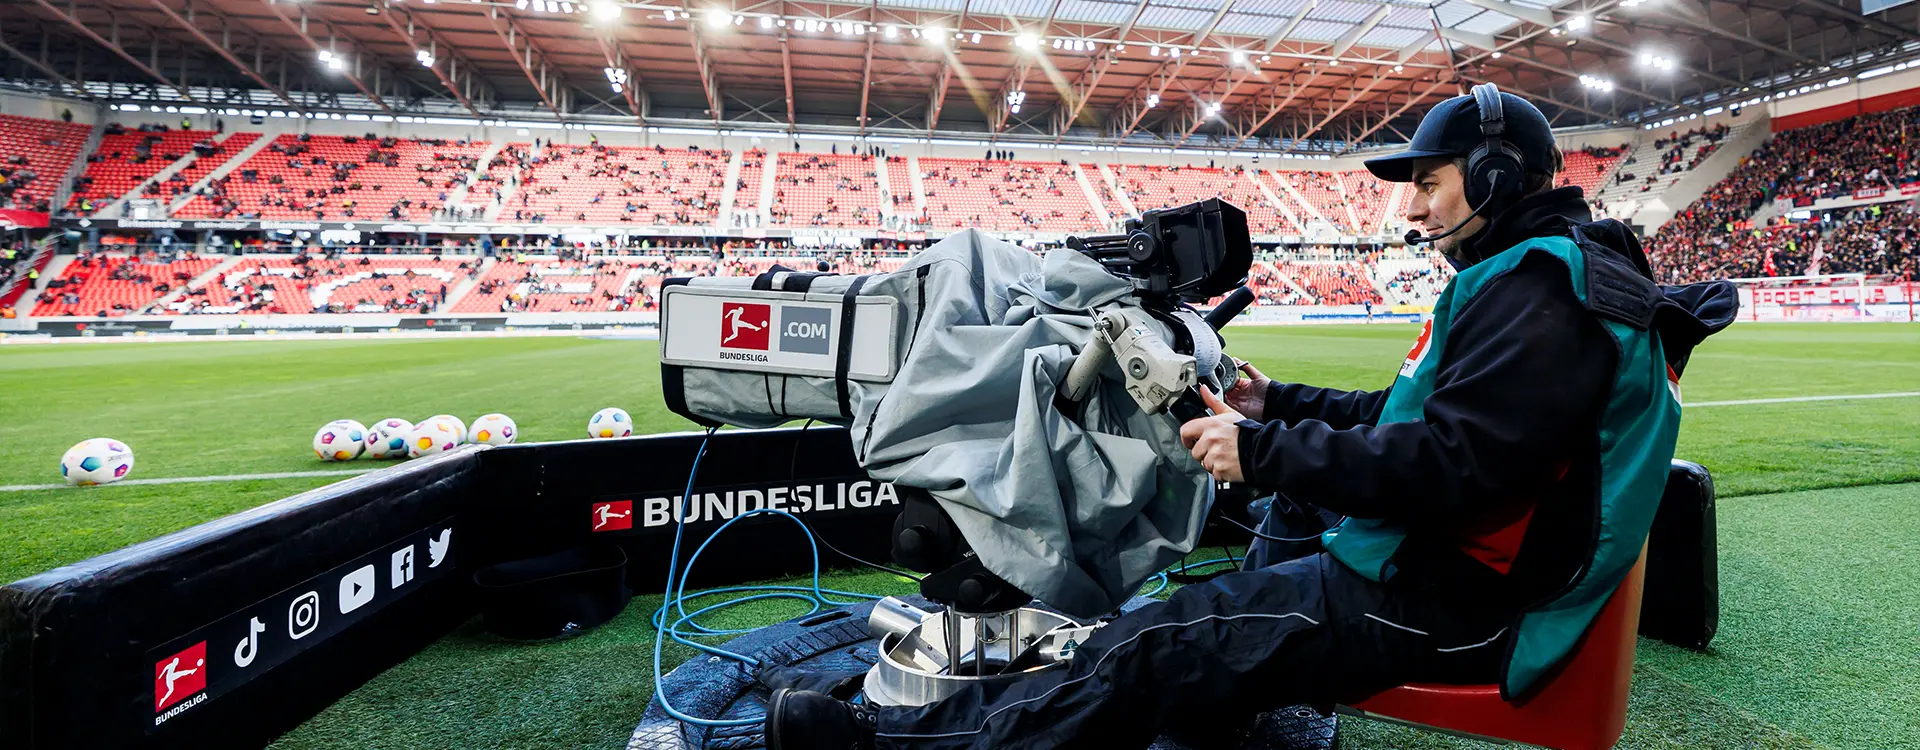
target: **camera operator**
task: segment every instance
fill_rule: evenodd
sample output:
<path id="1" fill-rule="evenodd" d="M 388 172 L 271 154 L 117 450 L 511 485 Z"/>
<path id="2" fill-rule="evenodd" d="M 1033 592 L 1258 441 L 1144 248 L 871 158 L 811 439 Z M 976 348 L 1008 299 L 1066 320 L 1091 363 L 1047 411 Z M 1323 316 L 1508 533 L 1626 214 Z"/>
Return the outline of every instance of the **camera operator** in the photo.
<path id="1" fill-rule="evenodd" d="M 1416 184 L 1409 217 L 1460 270 L 1387 391 L 1347 392 L 1271 382 L 1255 369 L 1223 398 L 1203 393 L 1214 416 L 1193 420 L 1181 429 L 1184 444 L 1215 478 L 1281 492 L 1348 518 L 1323 536 L 1325 551 L 1291 560 L 1265 559 L 1112 620 L 1081 645 L 1066 667 L 1015 683 L 997 696 L 975 687 L 923 708 L 868 707 L 805 691 L 777 690 L 768 710 L 769 748 L 963 748 L 1145 747 L 1164 731 L 1190 741 L 1229 738 L 1262 711 L 1292 705 L 1350 703 L 1407 682 L 1501 683 L 1505 695 L 1522 695 L 1567 653 L 1638 556 L 1665 480 L 1678 428 L 1677 390 L 1668 387 L 1692 346 L 1731 319 L 1730 287 L 1664 291 L 1654 284 L 1638 242 L 1618 221 L 1593 222 L 1579 187 L 1552 189 L 1561 159 L 1546 119 L 1531 103 L 1490 88 L 1442 102 L 1425 117 L 1406 152 L 1366 163 L 1382 179 Z M 1482 120 L 1482 101 L 1500 104 L 1493 134 Z M 1727 318 L 1703 323 L 1695 309 Z"/>

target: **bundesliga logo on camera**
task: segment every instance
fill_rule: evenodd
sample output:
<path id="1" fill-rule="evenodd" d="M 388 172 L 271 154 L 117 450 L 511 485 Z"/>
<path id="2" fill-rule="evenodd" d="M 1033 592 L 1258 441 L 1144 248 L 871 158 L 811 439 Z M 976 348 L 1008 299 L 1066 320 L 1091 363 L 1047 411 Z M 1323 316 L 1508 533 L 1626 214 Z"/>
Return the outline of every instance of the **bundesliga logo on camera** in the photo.
<path id="1" fill-rule="evenodd" d="M 771 306 L 766 304 L 723 303 L 721 317 L 720 344 L 722 348 L 765 350 L 769 348 L 771 324 Z"/>

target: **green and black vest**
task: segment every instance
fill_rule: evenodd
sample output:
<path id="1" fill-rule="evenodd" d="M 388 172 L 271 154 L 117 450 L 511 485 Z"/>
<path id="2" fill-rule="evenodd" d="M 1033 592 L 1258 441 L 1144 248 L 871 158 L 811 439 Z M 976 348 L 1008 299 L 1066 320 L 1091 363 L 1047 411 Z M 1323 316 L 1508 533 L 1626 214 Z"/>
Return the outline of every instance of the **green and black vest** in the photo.
<path id="1" fill-rule="evenodd" d="M 1570 651 L 1638 558 L 1657 509 L 1675 447 L 1681 414 L 1678 387 L 1653 327 L 1651 309 L 1640 304 L 1658 289 L 1606 249 L 1584 249 L 1577 228 L 1572 236 L 1535 237 L 1459 272 L 1438 298 L 1431 319 L 1396 378 L 1378 422 L 1422 421 L 1424 402 L 1433 391 L 1453 316 L 1493 281 L 1534 253 L 1548 254 L 1565 264 L 1575 295 L 1617 344 L 1619 354 L 1611 390 L 1599 417 L 1599 488 L 1584 565 L 1558 592 L 1526 606 L 1514 626 L 1516 633 L 1503 670 L 1502 693 L 1509 698 L 1524 694 Z M 1334 557 L 1366 577 L 1385 582 L 1397 573 L 1392 560 L 1409 533 L 1405 527 L 1387 520 L 1349 518 L 1323 534 L 1323 545 Z"/>

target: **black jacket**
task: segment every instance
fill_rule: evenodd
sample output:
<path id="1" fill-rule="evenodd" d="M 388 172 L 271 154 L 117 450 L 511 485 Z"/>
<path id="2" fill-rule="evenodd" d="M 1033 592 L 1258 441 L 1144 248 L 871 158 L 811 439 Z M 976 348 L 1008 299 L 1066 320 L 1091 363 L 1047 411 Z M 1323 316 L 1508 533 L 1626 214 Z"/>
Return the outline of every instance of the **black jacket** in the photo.
<path id="1" fill-rule="evenodd" d="M 1266 397 L 1266 423 L 1241 421 L 1240 460 L 1250 484 L 1353 517 L 1390 519 L 1411 529 L 1397 565 L 1409 579 L 1453 588 L 1492 586 L 1520 596 L 1559 585 L 1580 543 L 1553 549 L 1557 536 L 1585 534 L 1577 514 L 1535 514 L 1535 509 L 1564 496 L 1568 508 L 1585 507 L 1578 499 L 1598 496 L 1597 420 L 1612 384 L 1618 353 L 1598 316 L 1638 315 L 1659 330 L 1677 372 L 1694 344 L 1732 321 L 1736 304 L 1731 287 L 1661 290 L 1653 286 L 1647 261 L 1631 231 L 1617 221 L 1593 222 L 1579 188 L 1562 188 L 1527 197 L 1502 214 L 1462 246 L 1461 256 L 1479 261 L 1533 237 L 1582 234 L 1591 265 L 1643 283 L 1647 310 L 1591 291 L 1585 305 L 1575 295 L 1563 263 L 1536 254 L 1492 282 L 1453 317 L 1433 392 L 1425 401 L 1423 421 L 1377 424 L 1389 391 L 1341 391 L 1290 383 L 1273 383 Z M 1460 551 L 1463 542 L 1530 517 L 1522 553 L 1545 563 L 1527 566 L 1543 579 L 1510 585 L 1506 577 Z"/>

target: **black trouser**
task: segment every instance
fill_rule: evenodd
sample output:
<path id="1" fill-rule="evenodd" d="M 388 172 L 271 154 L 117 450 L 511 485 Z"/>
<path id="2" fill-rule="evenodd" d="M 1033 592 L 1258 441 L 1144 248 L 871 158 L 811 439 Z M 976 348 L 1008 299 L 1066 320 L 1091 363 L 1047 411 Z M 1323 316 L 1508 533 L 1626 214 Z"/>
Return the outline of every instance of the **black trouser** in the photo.
<path id="1" fill-rule="evenodd" d="M 1299 704 L 1325 705 L 1355 701 L 1406 682 L 1494 683 L 1508 642 L 1505 627 L 1512 615 L 1497 608 L 1467 605 L 1366 579 L 1324 553 L 1181 588 L 1168 599 L 1116 618 L 1083 643 L 1066 667 L 1017 683 L 995 697 L 976 687 L 924 708 L 881 708 L 877 741 L 880 748 L 1144 748 L 1170 728 L 1242 725 L 1261 711 Z"/>

